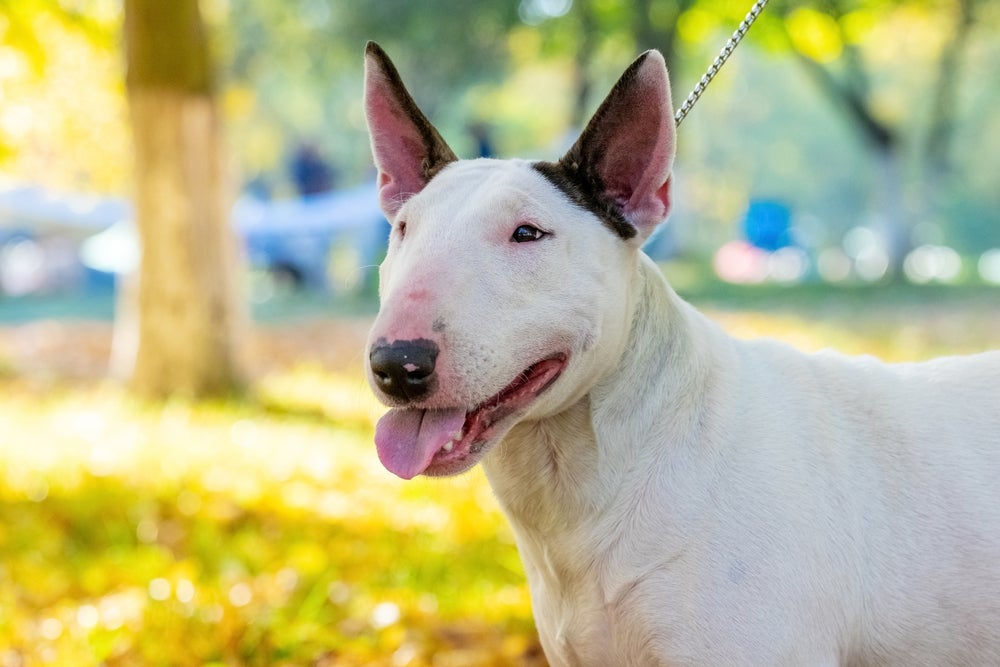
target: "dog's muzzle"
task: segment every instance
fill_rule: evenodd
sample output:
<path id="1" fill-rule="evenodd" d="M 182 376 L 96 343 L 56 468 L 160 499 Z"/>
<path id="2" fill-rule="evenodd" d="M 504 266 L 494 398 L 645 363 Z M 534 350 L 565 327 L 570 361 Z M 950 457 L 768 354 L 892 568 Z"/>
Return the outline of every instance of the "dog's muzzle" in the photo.
<path id="1" fill-rule="evenodd" d="M 435 367 L 439 349 L 436 343 L 427 339 L 399 340 L 389 343 L 384 339 L 380 339 L 372 345 L 369 356 L 369 365 L 378 388 L 387 396 L 406 403 L 417 401 L 429 395 L 434 389 L 436 384 Z"/>

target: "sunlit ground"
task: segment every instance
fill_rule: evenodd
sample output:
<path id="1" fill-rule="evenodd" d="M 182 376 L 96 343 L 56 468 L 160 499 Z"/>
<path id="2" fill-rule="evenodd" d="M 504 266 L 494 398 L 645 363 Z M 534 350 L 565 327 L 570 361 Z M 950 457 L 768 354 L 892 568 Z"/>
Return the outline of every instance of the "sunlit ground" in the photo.
<path id="1" fill-rule="evenodd" d="M 110 325 L 33 323 L 0 329 L 0 666 L 27 665 L 538 665 L 543 663 L 534 633 L 526 585 L 510 534 L 480 471 L 454 479 L 402 482 L 381 469 L 370 441 L 379 410 L 360 379 L 360 345 L 366 321 L 318 321 L 261 327 L 251 345 L 262 374 L 250 398 L 226 402 L 141 404 L 110 383 L 96 380 L 109 341 Z M 831 346 L 897 360 L 999 347 L 1000 290 L 861 290 L 701 292 L 692 296 L 737 336 L 772 335 L 809 349 Z"/>
<path id="2" fill-rule="evenodd" d="M 402 482 L 380 468 L 371 443 L 373 421 L 379 413 L 356 371 L 360 354 L 358 325 L 337 323 L 268 328 L 254 345 L 273 367 L 255 386 L 255 397 L 230 402 L 141 404 L 112 384 L 83 379 L 106 350 L 109 325 L 41 323 L 0 330 L 0 359 L 6 354 L 0 394 L 0 665 L 281 665 L 456 665 L 537 664 L 538 653 L 521 566 L 505 525 L 480 472 L 449 480 Z M 44 368 L 44 357 L 74 381 L 55 380 Z"/>

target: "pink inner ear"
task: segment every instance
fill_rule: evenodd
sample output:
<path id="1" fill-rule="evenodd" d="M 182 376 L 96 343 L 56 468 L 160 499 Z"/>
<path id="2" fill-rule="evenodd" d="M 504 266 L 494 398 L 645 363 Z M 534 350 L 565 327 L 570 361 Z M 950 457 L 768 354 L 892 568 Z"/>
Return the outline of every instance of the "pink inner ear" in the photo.
<path id="1" fill-rule="evenodd" d="M 393 216 L 407 199 L 419 192 L 426 184 L 421 171 L 425 153 L 419 140 L 403 135 L 404 127 L 395 132 L 384 130 L 378 131 L 372 130 L 372 148 L 378 175 L 378 189 L 380 206 L 387 215 Z"/>
<path id="2" fill-rule="evenodd" d="M 421 171 L 425 150 L 419 134 L 396 98 L 384 75 L 369 64 L 366 73 L 365 107 L 375 165 L 378 171 L 379 201 L 384 212 L 390 217 L 394 215 L 409 196 L 420 191 L 424 184 Z"/>
<path id="3" fill-rule="evenodd" d="M 642 231 L 648 226 L 649 231 L 665 218 L 669 211 L 669 180 L 674 154 L 675 127 L 670 100 L 669 82 L 661 59 L 647 58 L 638 72 L 631 91 L 629 107 L 633 118 L 621 125 L 608 149 L 621 160 L 613 167 L 624 171 L 620 176 L 626 179 L 631 187 L 631 194 L 622 212 Z"/>
<path id="4" fill-rule="evenodd" d="M 369 44 L 366 54 L 364 102 L 374 160 L 378 173 L 379 198 L 380 206 L 391 219 L 407 199 L 421 191 L 435 171 L 448 162 L 457 158 L 416 105 L 403 85 L 397 71 L 383 51 L 375 45 Z"/>
<path id="5" fill-rule="evenodd" d="M 605 194 L 620 204 L 622 213 L 637 229 L 641 237 L 647 236 L 669 213 L 669 180 L 674 154 L 675 128 L 670 96 L 670 89 L 664 62 L 660 53 L 652 51 L 645 54 L 626 72 L 597 112 L 581 139 L 584 145 L 581 149 L 606 188 Z"/>

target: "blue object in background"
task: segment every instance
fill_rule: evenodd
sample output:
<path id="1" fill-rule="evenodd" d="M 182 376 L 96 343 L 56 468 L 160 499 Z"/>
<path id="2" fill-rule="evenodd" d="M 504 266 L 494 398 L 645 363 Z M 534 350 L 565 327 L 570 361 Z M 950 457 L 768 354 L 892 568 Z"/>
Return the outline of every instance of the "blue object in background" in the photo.
<path id="1" fill-rule="evenodd" d="M 771 200 L 752 200 L 749 205 L 744 221 L 744 233 L 748 242 L 755 247 L 771 252 L 794 244 L 791 234 L 791 215 L 790 210 L 785 204 Z"/>
<path id="2" fill-rule="evenodd" d="M 251 267 L 267 270 L 287 277 L 296 287 L 340 291 L 341 286 L 332 283 L 328 269 L 333 246 L 344 245 L 356 252 L 358 265 L 374 268 L 380 260 L 388 240 L 389 226 L 378 207 L 377 187 L 373 181 L 347 190 L 332 191 L 291 200 L 279 201 L 264 201 L 249 197 L 238 199 L 233 211 L 233 220 L 237 231 L 243 239 Z"/>

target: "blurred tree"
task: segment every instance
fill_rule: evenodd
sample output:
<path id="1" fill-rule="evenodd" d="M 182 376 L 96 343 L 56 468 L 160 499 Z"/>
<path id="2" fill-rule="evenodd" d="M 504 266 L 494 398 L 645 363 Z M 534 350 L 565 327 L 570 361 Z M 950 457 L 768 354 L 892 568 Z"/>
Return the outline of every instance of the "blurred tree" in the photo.
<path id="1" fill-rule="evenodd" d="M 604 44 L 610 43 L 626 45 L 628 53 L 635 55 L 649 49 L 657 49 L 663 54 L 672 77 L 676 79 L 681 68 L 677 27 L 679 17 L 694 6 L 698 0 L 637 0 L 633 2 L 622 0 L 574 0 L 566 20 L 550 20 L 538 25 L 551 45 L 549 51 L 572 58 L 573 66 L 573 104 L 570 119 L 570 127 L 580 129 L 594 110 L 593 105 L 598 101 L 591 98 L 595 76 L 594 61 L 600 60 Z"/>
<path id="2" fill-rule="evenodd" d="M 489 3 L 457 2 L 450 0 L 427 0 L 417 3 L 407 0 L 351 0 L 344 3 L 342 35 L 358 35 L 357 45 L 361 45 L 361 36 L 367 36 L 381 42 L 384 47 L 400 53 L 404 77 L 410 71 L 418 76 L 406 79 L 413 82 L 414 93 L 427 101 L 423 104 L 431 118 L 438 115 L 437 107 L 441 102 L 457 99 L 457 94 L 469 86 L 505 74 L 507 67 L 508 33 L 520 23 L 518 3 L 510 1 Z M 352 45 L 351 54 L 354 59 L 359 51 Z M 442 35 L 449 37 L 442 43 Z"/>
<path id="3" fill-rule="evenodd" d="M 574 50 L 575 91 L 573 112 L 571 119 L 572 127 L 581 128 L 593 111 L 590 96 L 592 88 L 591 62 L 604 38 L 632 43 L 635 54 L 651 49 L 658 49 L 663 55 L 672 76 L 680 70 L 679 56 L 677 48 L 677 19 L 695 4 L 695 0 L 637 0 L 633 2 L 618 1 L 613 3 L 603 2 L 599 8 L 594 0 L 576 0 L 573 4 L 579 32 L 578 45 Z"/>
<path id="4" fill-rule="evenodd" d="M 412 2 L 405 0 L 243 0 L 229 9 L 220 23 L 218 47 L 221 61 L 227 62 L 227 112 L 235 130 L 249 136 L 251 140 L 233 148 L 243 153 L 250 174 L 288 164 L 294 145 L 313 141 L 345 180 L 371 168 L 360 93 L 361 62 L 366 40 L 376 40 L 391 54 L 423 108 L 440 125 L 456 129 L 479 118 L 470 118 L 462 102 L 468 89 L 507 73 L 509 31 L 519 24 L 517 2 L 476 3 L 435 0 Z M 287 171 L 278 180 L 290 187 Z"/>
<path id="5" fill-rule="evenodd" d="M 958 84 L 964 55 L 975 20 L 975 0 L 956 0 L 954 8 L 955 16 L 940 55 L 935 89 L 932 98 L 932 107 L 930 125 L 927 138 L 928 165 L 931 171 L 931 177 L 952 171 L 951 152 L 956 122 L 956 104 Z"/>
<path id="6" fill-rule="evenodd" d="M 129 360 L 122 347 L 134 345 L 131 385 L 141 395 L 159 397 L 175 394 L 199 396 L 228 392 L 239 384 L 241 375 L 236 338 L 243 321 L 235 281 L 235 247 L 228 221 L 219 122 L 214 95 L 214 84 L 205 27 L 197 0 L 125 0 L 125 35 L 127 87 L 135 147 L 135 215 L 143 252 L 135 289 L 123 290 L 123 319 L 116 334 L 119 359 Z"/>
<path id="7" fill-rule="evenodd" d="M 650 48 L 658 48 L 666 59 L 668 70 L 673 71 L 679 69 L 678 24 L 681 16 L 697 4 L 697 0 L 637 0 L 634 5 L 634 14 L 633 33 L 638 50 L 643 51 Z"/>
<path id="8" fill-rule="evenodd" d="M 574 58 L 574 86 L 575 90 L 572 114 L 570 120 L 570 128 L 583 128 L 592 112 L 590 108 L 590 97 L 593 86 L 593 78 L 591 72 L 590 62 L 599 39 L 600 33 L 591 0 L 576 0 L 574 11 L 578 18 L 580 35 L 579 45 Z"/>
<path id="9" fill-rule="evenodd" d="M 886 243 L 891 269 L 897 275 L 910 245 L 915 211 L 904 195 L 904 152 L 909 149 L 924 151 L 922 163 L 931 169 L 925 172 L 922 200 L 916 207 L 927 205 L 937 180 L 947 168 L 947 158 L 955 121 L 955 92 L 962 64 L 962 52 L 975 19 L 974 0 L 951 0 L 943 5 L 931 8 L 924 2 L 905 0 L 889 3 L 873 0 L 819 0 L 812 3 L 797 2 L 785 7 L 785 27 L 790 48 L 811 78 L 834 104 L 872 153 L 879 167 L 880 179 L 877 201 L 877 223 Z M 937 77 L 930 82 L 931 89 L 910 90 L 906 113 L 899 113 L 898 106 L 884 104 L 885 92 L 872 82 L 879 78 L 885 63 L 876 64 L 866 56 L 864 39 L 875 24 L 889 22 L 893 13 L 935 11 L 934 23 L 939 26 L 939 41 L 925 45 L 923 62 L 909 64 L 930 67 L 937 70 Z M 924 111 L 928 99 L 931 107 L 926 128 L 923 132 L 913 126 L 914 110 Z M 927 137 L 921 148 L 919 136 L 924 133 Z"/>

